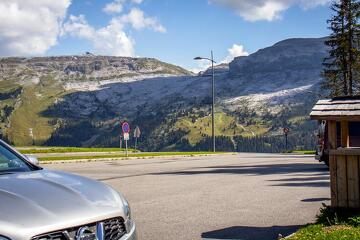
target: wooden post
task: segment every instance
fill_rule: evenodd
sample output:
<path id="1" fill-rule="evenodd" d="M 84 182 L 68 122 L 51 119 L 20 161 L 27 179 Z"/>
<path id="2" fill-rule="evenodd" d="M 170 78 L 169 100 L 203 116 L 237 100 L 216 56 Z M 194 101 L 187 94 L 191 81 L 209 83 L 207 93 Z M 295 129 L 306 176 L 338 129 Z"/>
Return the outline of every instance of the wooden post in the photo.
<path id="1" fill-rule="evenodd" d="M 349 141 L 349 126 L 348 121 L 341 121 L 341 147 L 346 148 L 348 148 L 350 146 Z"/>
<path id="2" fill-rule="evenodd" d="M 348 196 L 348 203 L 349 207 L 354 208 L 359 208 L 360 206 L 359 177 L 359 167 L 358 156 L 347 156 L 347 166 Z"/>
<path id="3" fill-rule="evenodd" d="M 337 148 L 337 132 L 336 121 L 328 121 L 328 145 L 329 143 L 328 149 L 332 150 Z"/>
<path id="4" fill-rule="evenodd" d="M 341 155 L 343 156 L 338 156 L 336 157 L 337 169 L 337 194 L 338 194 L 337 198 L 338 206 L 341 207 L 349 207 L 349 196 L 349 188 L 348 184 L 353 185 L 353 180 L 349 181 L 348 177 L 348 173 L 351 169 L 352 167 L 356 167 L 355 170 L 358 167 L 352 165 L 353 161 L 350 160 L 350 166 L 346 166 L 348 165 L 349 157 L 351 156 Z M 348 148 L 349 146 L 349 132 L 348 121 L 341 121 L 341 147 L 344 148 Z M 355 178 L 351 177 L 349 178 L 354 179 Z"/>
<path id="5" fill-rule="evenodd" d="M 336 160 L 337 170 L 337 207 L 347 208 L 348 206 L 348 195 L 347 176 L 347 162 L 346 157 L 348 156 L 342 155 L 337 155 L 339 156 L 335 156 Z"/>
<path id="6" fill-rule="evenodd" d="M 337 192 L 337 169 L 336 156 L 334 156 L 330 154 L 329 159 L 330 178 L 331 186 L 331 203 L 332 207 L 337 207 L 338 205 Z M 328 121 L 328 147 L 329 151 L 335 149 L 336 149 L 337 133 L 336 135 L 337 130 L 336 125 L 336 121 Z"/>

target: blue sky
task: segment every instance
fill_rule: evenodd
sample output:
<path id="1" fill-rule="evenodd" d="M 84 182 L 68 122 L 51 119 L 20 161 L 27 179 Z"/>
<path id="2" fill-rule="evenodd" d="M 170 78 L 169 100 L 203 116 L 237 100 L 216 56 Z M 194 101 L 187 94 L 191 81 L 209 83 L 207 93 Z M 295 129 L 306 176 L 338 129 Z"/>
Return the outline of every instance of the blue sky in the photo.
<path id="1" fill-rule="evenodd" d="M 54 1 L 48 0 L 39 1 L 44 6 L 36 6 L 36 3 L 26 4 L 19 0 L 5 0 L 0 5 L 1 10 L 13 9 L 19 16 L 13 21 L 6 19 L 7 23 L 0 24 L 0 43 L 5 43 L 0 49 L 0 54 L 4 56 L 15 55 L 59 55 L 82 54 L 87 51 L 99 54 L 141 56 L 139 57 L 152 57 L 190 69 L 200 69 L 204 66 L 192 60 L 196 55 L 207 56 L 212 49 L 218 62 L 229 60 L 234 56 L 254 52 L 284 39 L 298 37 L 322 37 L 328 35 L 326 20 L 331 14 L 327 0 L 182 0 L 71 0 L 60 0 L 54 5 Z M 17 29 L 16 33 L 23 38 L 11 41 L 19 41 L 18 45 L 10 44 L 8 33 Z M 29 29 L 22 34 L 22 26 L 18 24 L 19 19 L 24 19 Z M 28 22 L 37 20 L 25 18 L 29 12 L 35 16 L 39 16 L 38 22 Z M 49 8 L 49 11 L 37 12 L 40 7 Z M 235 45 L 239 46 L 230 54 L 228 50 Z M 46 31 L 52 28 L 53 35 Z M 31 39 L 27 39 L 25 34 L 30 35 Z"/>

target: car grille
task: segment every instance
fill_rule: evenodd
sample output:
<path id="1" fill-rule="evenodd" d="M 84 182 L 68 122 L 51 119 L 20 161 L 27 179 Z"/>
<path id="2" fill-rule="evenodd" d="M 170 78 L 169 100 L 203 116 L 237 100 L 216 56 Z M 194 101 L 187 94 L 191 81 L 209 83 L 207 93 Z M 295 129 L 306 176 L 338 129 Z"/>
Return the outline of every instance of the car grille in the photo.
<path id="1" fill-rule="evenodd" d="M 96 226 L 102 222 L 104 229 L 104 235 L 103 240 L 118 240 L 126 234 L 126 230 L 125 223 L 123 218 L 119 217 L 120 218 L 116 218 L 110 219 L 96 223 L 93 223 L 82 226 L 75 227 L 48 233 L 42 234 L 31 238 L 31 240 L 76 240 L 76 235 L 79 229 L 83 227 L 88 227 L 92 232 L 96 233 Z"/>
<path id="2" fill-rule="evenodd" d="M 117 219 L 112 219 L 104 222 L 104 240 L 117 240 L 121 238 L 126 232 L 125 224 L 124 223 L 123 219 L 115 218 Z"/>
<path id="3" fill-rule="evenodd" d="M 46 234 L 32 238 L 34 240 L 48 240 L 46 239 L 51 240 L 67 240 L 67 239 L 64 233 L 62 232 L 56 232 L 52 233 Z"/>

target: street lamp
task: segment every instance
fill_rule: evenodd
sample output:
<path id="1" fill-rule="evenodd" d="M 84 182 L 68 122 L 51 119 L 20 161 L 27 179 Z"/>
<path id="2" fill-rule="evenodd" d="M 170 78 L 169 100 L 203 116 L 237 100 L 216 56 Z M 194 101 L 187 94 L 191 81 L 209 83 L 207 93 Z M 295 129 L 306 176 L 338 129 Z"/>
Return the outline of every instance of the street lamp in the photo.
<path id="1" fill-rule="evenodd" d="M 216 63 L 214 60 L 213 55 L 213 51 L 211 51 L 211 58 L 199 57 L 195 57 L 194 60 L 206 60 L 211 61 L 212 67 L 212 134 L 213 148 L 213 152 L 217 151 L 216 150 L 215 141 L 215 80 L 214 67 L 214 63 Z"/>

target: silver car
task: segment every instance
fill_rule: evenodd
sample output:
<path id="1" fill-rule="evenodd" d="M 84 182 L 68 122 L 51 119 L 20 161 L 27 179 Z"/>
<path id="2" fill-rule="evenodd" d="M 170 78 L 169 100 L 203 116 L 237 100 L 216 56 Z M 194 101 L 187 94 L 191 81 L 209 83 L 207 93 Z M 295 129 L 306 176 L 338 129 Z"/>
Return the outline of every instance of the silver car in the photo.
<path id="1" fill-rule="evenodd" d="M 35 159 L 28 159 L 0 140 L 0 240 L 132 240 L 136 239 L 135 224 L 132 220 L 129 205 L 123 196 L 107 185 L 87 178 L 63 172 L 46 170 L 32 163 Z"/>

